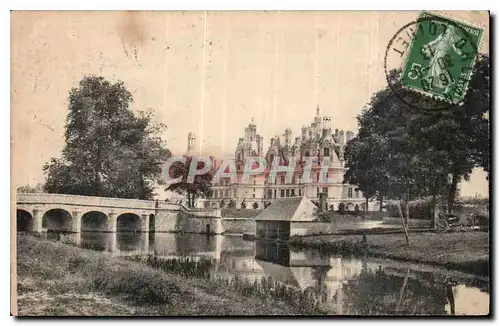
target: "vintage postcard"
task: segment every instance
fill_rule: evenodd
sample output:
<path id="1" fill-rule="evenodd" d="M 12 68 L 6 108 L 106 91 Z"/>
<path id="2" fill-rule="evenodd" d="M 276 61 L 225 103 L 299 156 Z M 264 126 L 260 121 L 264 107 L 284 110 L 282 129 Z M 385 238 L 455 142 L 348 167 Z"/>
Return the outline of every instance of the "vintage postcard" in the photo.
<path id="1" fill-rule="evenodd" d="M 265 316 L 275 315 L 344 316 L 490 316 L 490 261 L 490 16 L 488 11 L 421 11 L 11 11 L 11 147 L 12 314 L 18 316 Z"/>

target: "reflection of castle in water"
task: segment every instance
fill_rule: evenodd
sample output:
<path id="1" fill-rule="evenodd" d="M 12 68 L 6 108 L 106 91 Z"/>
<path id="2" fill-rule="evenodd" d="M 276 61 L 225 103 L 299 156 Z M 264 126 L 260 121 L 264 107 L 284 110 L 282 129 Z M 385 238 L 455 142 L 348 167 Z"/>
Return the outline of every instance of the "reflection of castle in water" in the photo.
<path id="1" fill-rule="evenodd" d="M 303 291 L 312 291 L 323 306 L 337 314 L 342 314 L 342 285 L 359 275 L 363 268 L 367 268 L 368 265 L 358 260 L 348 260 L 337 257 L 323 257 L 308 251 L 295 252 L 290 250 L 286 244 L 262 241 L 257 241 L 255 247 L 257 261 L 262 267 L 266 276 L 270 276 L 274 279 L 285 284 L 301 289 Z"/>
<path id="2" fill-rule="evenodd" d="M 293 252 L 286 244 L 266 241 L 253 242 L 244 240 L 240 237 L 214 236 L 204 236 L 192 234 L 167 234 L 99 233 L 84 233 L 67 235 L 53 234 L 47 235 L 56 240 L 76 243 L 83 248 L 109 252 L 115 256 L 155 254 L 159 257 L 168 258 L 190 257 L 191 259 L 210 260 L 212 265 L 210 274 L 215 277 L 232 278 L 236 276 L 252 280 L 268 277 L 277 282 L 314 294 L 324 308 L 334 314 L 353 313 L 352 308 L 359 310 L 356 304 L 366 306 L 364 295 L 367 287 L 373 286 L 373 282 L 389 282 L 388 295 L 395 300 L 400 297 L 401 286 L 394 286 L 408 277 L 408 287 L 403 291 L 410 291 L 410 284 L 418 285 L 419 291 L 407 294 L 414 300 L 427 302 L 422 312 L 470 314 L 481 312 L 487 313 L 489 297 L 489 291 L 480 287 L 457 284 L 453 285 L 453 310 L 450 300 L 446 300 L 445 293 L 435 287 L 440 284 L 425 282 L 432 275 L 441 277 L 436 271 L 430 270 L 424 273 L 420 268 L 412 269 L 406 264 L 388 260 L 379 260 L 371 258 L 351 259 L 336 257 L 324 257 L 309 251 Z M 383 265 L 383 278 L 371 279 L 374 271 L 381 271 Z M 392 305 L 389 313 L 394 313 Z"/>

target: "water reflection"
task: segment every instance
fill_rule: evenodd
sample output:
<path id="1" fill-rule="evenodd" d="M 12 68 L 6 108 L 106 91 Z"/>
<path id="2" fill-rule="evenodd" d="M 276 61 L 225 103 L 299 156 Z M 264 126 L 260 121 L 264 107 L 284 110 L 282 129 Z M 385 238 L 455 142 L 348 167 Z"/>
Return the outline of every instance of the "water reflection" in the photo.
<path id="1" fill-rule="evenodd" d="M 325 257 L 311 251 L 293 252 L 284 243 L 244 241 L 241 237 L 211 236 L 190 234 L 88 233 L 77 235 L 52 236 L 55 240 L 75 242 L 79 246 L 84 248 L 110 252 L 114 255 L 127 256 L 150 256 L 159 261 L 163 259 L 165 269 L 183 274 L 188 269 L 198 268 L 203 269 L 189 274 L 199 277 L 208 275 L 215 278 L 257 280 L 267 279 L 273 281 L 266 283 L 275 288 L 274 281 L 313 296 L 322 309 L 332 314 L 380 315 L 402 314 L 417 315 L 474 314 L 487 314 L 489 310 L 489 281 L 469 275 L 423 265 L 415 265 L 389 260 L 384 260 L 366 257 L 362 258 Z"/>

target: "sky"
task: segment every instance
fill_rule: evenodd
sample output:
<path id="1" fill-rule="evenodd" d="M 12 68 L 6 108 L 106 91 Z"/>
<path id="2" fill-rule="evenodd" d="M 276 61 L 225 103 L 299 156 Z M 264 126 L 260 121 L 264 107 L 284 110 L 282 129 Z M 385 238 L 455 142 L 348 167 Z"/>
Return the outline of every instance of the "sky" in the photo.
<path id="1" fill-rule="evenodd" d="M 389 41 L 402 26 L 416 19 L 419 13 L 414 11 L 378 12 L 374 11 L 218 12 L 193 11 L 189 12 L 112 12 L 33 11 L 29 12 L 11 12 L 11 38 L 12 182 L 15 187 L 44 181 L 42 166 L 52 157 L 59 157 L 64 144 L 64 131 L 69 92 L 85 75 L 100 75 L 111 81 L 122 80 L 134 97 L 133 110 L 154 109 L 156 122 L 164 122 L 168 127 L 162 136 L 173 153 L 184 154 L 187 146 L 187 134 L 191 131 L 197 135 L 198 148 L 202 153 L 223 157 L 232 156 L 239 138 L 252 118 L 257 125 L 257 132 L 264 137 L 264 151 L 268 147 L 271 136 L 282 135 L 286 127 L 292 128 L 292 136 L 300 136 L 300 127 L 311 122 L 318 104 L 322 115 L 332 116 L 332 128 L 357 131 L 356 118 L 373 94 L 386 86 L 383 64 L 385 51 Z M 451 11 L 442 14 L 486 29 L 479 52 L 489 53 L 488 12 L 471 12 Z M 483 170 L 475 170 L 470 181 L 461 185 L 462 196 L 487 195 L 488 185 Z"/>

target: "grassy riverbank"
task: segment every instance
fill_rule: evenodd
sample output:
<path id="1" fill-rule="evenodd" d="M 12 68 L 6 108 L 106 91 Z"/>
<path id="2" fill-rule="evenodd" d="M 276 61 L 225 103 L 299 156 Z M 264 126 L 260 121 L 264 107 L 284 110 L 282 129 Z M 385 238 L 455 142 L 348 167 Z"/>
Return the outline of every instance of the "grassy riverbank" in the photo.
<path id="1" fill-rule="evenodd" d="M 153 268 L 142 262 L 132 261 L 117 257 L 113 257 L 107 253 L 86 250 L 58 242 L 54 242 L 31 236 L 18 235 L 17 244 L 17 274 L 18 316 L 68 315 L 79 316 L 158 315 L 251 315 L 296 314 L 300 312 L 290 306 L 272 299 L 242 294 L 229 288 L 220 286 L 214 281 L 172 274 Z"/>
<path id="2" fill-rule="evenodd" d="M 363 235 L 323 236 L 293 237 L 290 241 L 290 246 L 297 248 L 314 248 L 326 253 L 364 254 L 365 250 L 368 254 L 384 258 L 425 263 L 445 266 L 450 269 L 454 269 L 485 276 L 489 274 L 489 234 L 485 232 L 466 232 L 444 233 L 425 232 L 423 233 L 410 233 L 409 238 L 410 245 L 406 245 L 404 234 L 376 234 L 366 235 L 366 243 L 363 243 Z"/>

